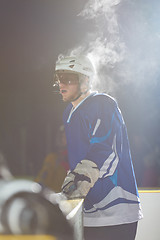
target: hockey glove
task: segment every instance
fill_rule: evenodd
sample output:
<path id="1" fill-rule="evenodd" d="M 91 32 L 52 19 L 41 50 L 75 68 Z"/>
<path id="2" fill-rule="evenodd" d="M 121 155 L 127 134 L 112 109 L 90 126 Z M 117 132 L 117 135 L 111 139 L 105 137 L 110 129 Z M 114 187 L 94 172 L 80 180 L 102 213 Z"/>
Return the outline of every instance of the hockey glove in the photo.
<path id="1" fill-rule="evenodd" d="M 78 163 L 75 169 L 67 175 L 62 186 L 62 190 L 68 198 L 72 199 L 75 198 L 85 198 L 85 197 L 88 193 L 91 187 L 92 188 L 93 187 L 95 183 L 98 179 L 99 175 L 99 169 L 98 169 L 96 164 L 93 162 L 89 160 L 83 160 L 79 163 Z"/>

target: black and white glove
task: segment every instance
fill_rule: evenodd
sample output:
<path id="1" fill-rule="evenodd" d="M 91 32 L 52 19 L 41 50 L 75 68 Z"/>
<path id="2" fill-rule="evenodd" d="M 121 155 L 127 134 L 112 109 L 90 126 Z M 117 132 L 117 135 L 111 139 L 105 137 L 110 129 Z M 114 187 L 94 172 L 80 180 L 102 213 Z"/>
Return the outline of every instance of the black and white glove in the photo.
<path id="1" fill-rule="evenodd" d="M 82 160 L 81 162 L 77 164 L 76 168 L 71 172 L 68 173 L 66 177 L 62 186 L 62 191 L 67 197 L 71 199 L 74 198 L 85 198 L 85 197 L 88 193 L 91 187 L 92 188 L 93 187 L 95 183 L 98 179 L 99 175 L 99 170 L 96 164 L 93 162 L 89 160 Z"/>

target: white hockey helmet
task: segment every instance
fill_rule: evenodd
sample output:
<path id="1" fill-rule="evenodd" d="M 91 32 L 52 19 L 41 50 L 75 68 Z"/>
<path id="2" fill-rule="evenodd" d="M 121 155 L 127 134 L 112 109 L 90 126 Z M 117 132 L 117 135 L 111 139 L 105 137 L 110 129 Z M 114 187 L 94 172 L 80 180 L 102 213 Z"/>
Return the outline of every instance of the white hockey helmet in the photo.
<path id="1" fill-rule="evenodd" d="M 58 60 L 56 63 L 55 71 L 68 71 L 82 74 L 89 77 L 89 78 L 93 75 L 95 71 L 93 66 L 89 58 L 85 56 L 81 55 L 77 56 L 67 56 Z"/>

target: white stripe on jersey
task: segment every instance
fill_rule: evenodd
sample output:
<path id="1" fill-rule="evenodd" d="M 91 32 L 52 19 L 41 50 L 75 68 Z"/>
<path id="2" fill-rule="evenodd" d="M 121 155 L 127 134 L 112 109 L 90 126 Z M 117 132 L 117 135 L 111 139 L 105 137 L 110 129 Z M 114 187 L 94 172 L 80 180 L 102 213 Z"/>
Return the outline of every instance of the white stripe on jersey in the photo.
<path id="1" fill-rule="evenodd" d="M 97 121 L 95 127 L 93 131 L 92 136 L 94 136 L 97 130 L 100 125 L 101 121 L 101 119 L 97 119 Z"/>
<path id="2" fill-rule="evenodd" d="M 119 198 L 123 198 L 127 200 L 139 202 L 139 198 L 134 194 L 130 193 L 131 192 L 126 191 L 119 186 L 117 186 L 113 188 L 110 192 L 103 200 L 98 203 L 94 204 L 94 207 L 96 208 L 92 208 L 88 210 L 85 210 L 86 213 L 91 213 L 89 212 L 95 211 L 95 209 L 99 208 L 103 208 L 107 205 L 114 201 L 115 200 Z"/>
<path id="3" fill-rule="evenodd" d="M 119 158 L 117 153 L 116 144 L 116 136 L 115 134 L 113 141 L 112 147 L 113 151 L 105 161 L 103 165 L 100 170 L 100 176 L 99 176 L 100 178 L 105 177 L 107 177 L 113 175 L 116 169 L 117 165 L 119 161 Z M 106 174 L 108 169 L 110 165 L 113 160 L 114 158 L 114 162 L 113 162 L 111 167 L 108 173 L 109 174 Z"/>
<path id="4" fill-rule="evenodd" d="M 90 227 L 94 227 L 105 226 L 123 224 L 135 222 L 143 218 L 143 216 L 139 204 L 131 204 L 121 203 L 119 207 L 119 205 L 115 205 L 107 209 L 101 211 L 101 210 L 92 213 L 88 213 L 90 214 L 84 212 L 84 226 Z"/>

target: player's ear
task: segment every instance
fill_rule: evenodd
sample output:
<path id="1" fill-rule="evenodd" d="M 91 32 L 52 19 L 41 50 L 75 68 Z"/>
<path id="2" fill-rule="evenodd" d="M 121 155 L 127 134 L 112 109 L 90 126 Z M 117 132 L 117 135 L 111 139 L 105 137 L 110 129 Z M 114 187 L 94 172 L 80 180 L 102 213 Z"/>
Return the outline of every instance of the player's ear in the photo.
<path id="1" fill-rule="evenodd" d="M 84 92 L 88 91 L 89 89 L 89 78 L 86 76 L 84 76 L 82 81 L 81 82 L 81 91 Z"/>

